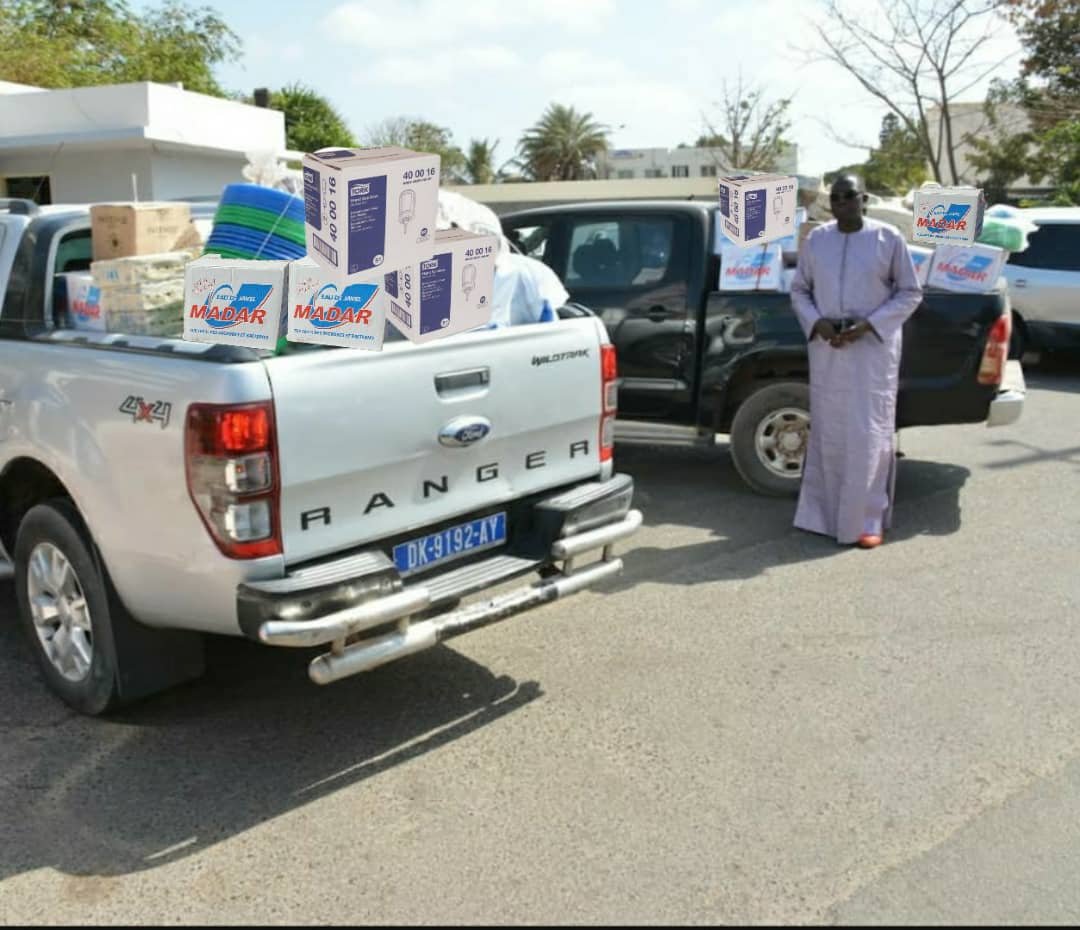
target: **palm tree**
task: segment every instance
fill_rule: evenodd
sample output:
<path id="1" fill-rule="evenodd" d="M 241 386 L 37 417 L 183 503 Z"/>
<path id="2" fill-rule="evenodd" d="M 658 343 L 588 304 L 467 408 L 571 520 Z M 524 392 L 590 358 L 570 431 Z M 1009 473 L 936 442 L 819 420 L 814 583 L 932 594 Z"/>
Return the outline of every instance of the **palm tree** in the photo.
<path id="1" fill-rule="evenodd" d="M 481 140 L 475 139 L 470 140 L 464 166 L 464 174 L 469 184 L 489 184 L 496 181 L 497 175 L 494 165 L 494 154 L 499 143 L 499 139 L 492 143 L 486 138 Z"/>
<path id="2" fill-rule="evenodd" d="M 552 103 L 538 123 L 526 131 L 519 143 L 519 162 L 527 174 L 534 180 L 542 181 L 557 180 L 579 180 L 597 176 L 595 158 L 607 149 L 608 128 L 595 122 L 590 113 L 579 113 L 572 108 Z"/>

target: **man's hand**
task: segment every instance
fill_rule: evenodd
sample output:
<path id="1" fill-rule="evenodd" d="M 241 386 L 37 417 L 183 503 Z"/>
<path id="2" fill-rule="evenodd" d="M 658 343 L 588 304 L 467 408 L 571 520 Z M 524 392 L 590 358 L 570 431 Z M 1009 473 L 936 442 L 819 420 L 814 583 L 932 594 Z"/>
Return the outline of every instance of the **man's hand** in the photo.
<path id="1" fill-rule="evenodd" d="M 835 327 L 829 320 L 822 318 L 816 321 L 811 331 L 811 340 L 817 336 L 836 348 L 839 335 Z"/>
<path id="2" fill-rule="evenodd" d="M 865 320 L 858 320 L 854 325 L 838 336 L 841 345 L 846 345 L 855 342 L 869 334 L 875 334 L 871 324 Z"/>

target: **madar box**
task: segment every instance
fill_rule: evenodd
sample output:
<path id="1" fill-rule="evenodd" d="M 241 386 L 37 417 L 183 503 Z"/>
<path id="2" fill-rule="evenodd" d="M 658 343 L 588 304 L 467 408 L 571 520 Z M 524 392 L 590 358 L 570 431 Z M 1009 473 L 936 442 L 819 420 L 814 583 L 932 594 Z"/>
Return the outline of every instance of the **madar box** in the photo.
<path id="1" fill-rule="evenodd" d="M 375 272 L 366 280 L 354 280 L 342 287 L 327 277 L 323 267 L 308 257 L 290 263 L 288 272 L 287 337 L 289 341 L 374 350 L 381 350 L 384 338 L 386 307 L 383 272 Z"/>
<path id="2" fill-rule="evenodd" d="M 285 326 L 286 273 L 288 262 L 283 260 L 254 260 L 224 259 L 216 255 L 207 255 L 190 262 L 185 269 L 183 338 L 189 341 L 235 345 L 274 352 Z"/>

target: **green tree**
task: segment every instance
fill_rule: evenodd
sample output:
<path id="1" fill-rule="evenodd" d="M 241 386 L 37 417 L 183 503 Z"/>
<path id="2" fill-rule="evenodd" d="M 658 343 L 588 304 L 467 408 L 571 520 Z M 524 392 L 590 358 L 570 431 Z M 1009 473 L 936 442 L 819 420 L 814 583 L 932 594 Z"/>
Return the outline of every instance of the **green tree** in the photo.
<path id="1" fill-rule="evenodd" d="M 0 14 L 0 79 L 52 88 L 144 81 L 184 84 L 185 89 L 225 97 L 225 93 L 212 74 L 214 66 L 238 54 L 241 41 L 211 8 L 189 6 L 181 0 L 167 0 L 159 7 L 138 15 L 122 0 L 9 0 Z"/>
<path id="2" fill-rule="evenodd" d="M 441 178 L 447 182 L 464 180 L 465 157 L 460 148 L 454 144 L 450 130 L 428 121 L 417 118 L 400 116 L 388 118 L 368 128 L 365 135 L 367 144 L 374 146 L 397 145 L 416 151 L 438 154 L 441 160 Z"/>
<path id="3" fill-rule="evenodd" d="M 299 83 L 294 83 L 270 94 L 270 107 L 284 113 L 287 144 L 288 148 L 305 152 L 311 152 L 324 147 L 351 147 L 358 144 L 342 118 L 328 100 L 313 90 Z"/>
<path id="4" fill-rule="evenodd" d="M 498 177 L 494 162 L 495 151 L 498 146 L 498 139 L 493 143 L 486 138 L 481 140 L 475 139 L 470 140 L 469 146 L 464 165 L 464 175 L 469 184 L 489 184 L 495 182 Z"/>
<path id="5" fill-rule="evenodd" d="M 1059 204 L 1080 203 L 1080 17 L 1080 0 L 1005 0 L 1004 7 L 1024 45 L 1022 76 L 1014 82 L 994 82 L 984 105 L 992 132 L 968 140 L 976 152 L 971 161 L 982 174 L 979 184 L 999 194 L 1024 175 L 1036 183 L 1046 179 L 1053 188 L 1052 201 Z M 1004 125 L 1000 115 L 1004 105 L 1020 108 L 1027 114 L 1029 127 L 1016 131 Z"/>
<path id="6" fill-rule="evenodd" d="M 928 178 L 929 174 L 922 143 L 917 134 L 908 127 L 903 125 L 895 114 L 887 113 L 883 118 L 878 147 L 872 150 L 864 168 L 864 177 L 868 190 L 887 195 L 902 195 L 923 183 Z"/>
<path id="7" fill-rule="evenodd" d="M 594 121 L 591 113 L 579 113 L 574 108 L 552 103 L 537 123 L 525 132 L 518 144 L 518 162 L 528 178 L 538 181 L 579 180 L 597 177 L 596 159 L 608 148 L 608 128 Z"/>
<path id="8" fill-rule="evenodd" d="M 923 153 L 923 147 L 915 132 L 905 125 L 892 113 L 887 113 L 883 118 L 877 147 L 870 149 L 867 160 L 863 163 L 846 165 L 825 175 L 825 183 L 830 184 L 844 174 L 856 174 L 863 179 L 867 190 L 872 193 L 885 196 L 901 196 L 926 181 L 930 173 Z"/>

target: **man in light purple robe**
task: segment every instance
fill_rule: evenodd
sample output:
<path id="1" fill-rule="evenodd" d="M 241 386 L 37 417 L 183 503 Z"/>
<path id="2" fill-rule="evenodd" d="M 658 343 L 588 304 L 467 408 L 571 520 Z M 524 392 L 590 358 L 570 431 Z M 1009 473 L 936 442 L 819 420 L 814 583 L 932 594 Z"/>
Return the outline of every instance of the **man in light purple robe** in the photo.
<path id="1" fill-rule="evenodd" d="M 808 340 L 811 400 L 811 428 L 795 522 L 797 528 L 834 537 L 840 543 L 872 548 L 880 544 L 890 524 L 895 472 L 895 411 L 904 323 L 920 304 L 922 293 L 905 240 L 894 227 L 864 217 L 866 196 L 857 177 L 845 176 L 835 181 L 829 197 L 836 220 L 813 230 L 803 242 L 791 291 L 792 305 Z"/>

